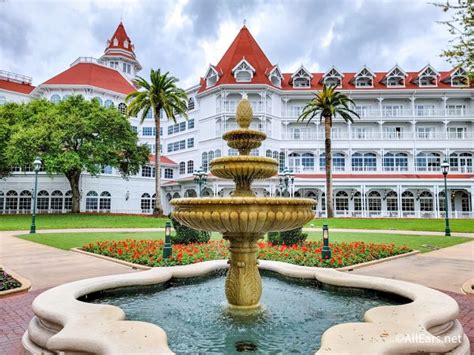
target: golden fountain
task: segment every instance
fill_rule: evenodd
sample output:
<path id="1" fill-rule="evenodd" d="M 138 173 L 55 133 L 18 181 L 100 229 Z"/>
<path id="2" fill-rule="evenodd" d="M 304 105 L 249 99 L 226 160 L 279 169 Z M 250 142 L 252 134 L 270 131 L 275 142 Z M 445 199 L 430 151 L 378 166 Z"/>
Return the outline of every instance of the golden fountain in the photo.
<path id="1" fill-rule="evenodd" d="M 269 178 L 277 174 L 278 162 L 274 159 L 249 155 L 251 150 L 259 147 L 266 138 L 266 133 L 249 129 L 253 114 L 249 101 L 245 98 L 239 102 L 236 113 L 236 119 L 241 129 L 229 131 L 222 136 L 229 146 L 239 151 L 239 155 L 216 158 L 210 164 L 211 173 L 219 178 L 232 179 L 237 187 L 230 197 L 181 198 L 170 201 L 175 208 L 172 217 L 189 227 L 199 230 L 222 232 L 224 238 L 230 242 L 230 264 L 225 285 L 225 293 L 231 309 L 250 310 L 258 308 L 262 290 L 257 258 L 257 241 L 270 231 L 284 231 L 301 227 L 315 216 L 311 208 L 315 203 L 313 199 L 269 197 L 257 197 L 251 188 L 252 180 Z"/>

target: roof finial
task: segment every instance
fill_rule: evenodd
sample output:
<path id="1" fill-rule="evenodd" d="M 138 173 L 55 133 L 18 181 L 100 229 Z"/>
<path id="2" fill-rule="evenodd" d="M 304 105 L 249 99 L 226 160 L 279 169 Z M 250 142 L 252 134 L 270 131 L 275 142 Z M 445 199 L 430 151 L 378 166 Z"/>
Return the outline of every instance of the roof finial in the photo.
<path id="1" fill-rule="evenodd" d="M 243 27 L 246 27 L 246 21 L 248 20 L 244 19 L 243 22 Z"/>

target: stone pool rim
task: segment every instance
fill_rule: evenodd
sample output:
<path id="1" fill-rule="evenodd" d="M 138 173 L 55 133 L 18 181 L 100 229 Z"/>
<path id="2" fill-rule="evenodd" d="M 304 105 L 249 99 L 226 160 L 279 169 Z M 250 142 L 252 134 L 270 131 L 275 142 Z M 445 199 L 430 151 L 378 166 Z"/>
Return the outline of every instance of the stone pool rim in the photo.
<path id="1" fill-rule="evenodd" d="M 154 268 L 136 273 L 106 276 L 72 282 L 47 290 L 35 299 L 32 306 L 35 315 L 22 339 L 23 346 L 28 353 L 51 352 L 84 352 L 108 354 L 138 353 L 172 353 L 168 346 L 166 333 L 158 326 L 150 323 L 125 320 L 125 312 L 117 306 L 80 302 L 79 297 L 106 289 L 163 283 L 173 278 L 186 278 L 202 276 L 228 267 L 227 260 L 215 260 L 190 265 Z M 331 269 L 299 266 L 277 261 L 260 261 L 259 269 L 272 271 L 291 278 L 313 278 L 324 284 L 336 286 L 368 289 L 395 294 L 413 300 L 409 303 L 392 306 L 381 306 L 369 309 L 364 315 L 364 322 L 343 323 L 330 327 L 321 335 L 321 346 L 316 354 L 365 353 L 411 353 L 420 351 L 441 353 L 470 354 L 469 342 L 457 318 L 459 311 L 456 301 L 444 293 L 416 284 L 403 281 L 351 274 Z M 461 340 L 457 343 L 448 340 L 456 337 Z"/>

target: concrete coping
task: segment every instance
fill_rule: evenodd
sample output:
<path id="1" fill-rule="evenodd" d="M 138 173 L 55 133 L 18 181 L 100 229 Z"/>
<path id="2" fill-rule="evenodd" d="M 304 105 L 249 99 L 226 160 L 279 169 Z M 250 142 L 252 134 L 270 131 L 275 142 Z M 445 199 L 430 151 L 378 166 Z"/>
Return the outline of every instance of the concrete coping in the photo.
<path id="1" fill-rule="evenodd" d="M 0 298 L 5 297 L 3 296 L 11 295 L 15 293 L 24 292 L 28 291 L 31 287 L 31 282 L 27 279 L 23 277 L 15 272 L 8 269 L 0 265 L 0 270 L 3 270 L 12 277 L 18 281 L 21 285 L 20 287 L 2 291 L 0 291 Z"/>
<path id="2" fill-rule="evenodd" d="M 260 261 L 259 268 L 295 278 L 312 278 L 328 285 L 369 289 L 396 294 L 413 301 L 406 304 L 371 308 L 364 315 L 364 322 L 344 323 L 329 328 L 322 335 L 320 348 L 316 354 L 348 354 L 435 353 L 470 354 L 469 342 L 457 320 L 459 310 L 457 302 L 446 294 L 420 285 L 402 281 L 353 274 L 330 269 L 300 266 L 274 261 Z M 126 320 L 123 310 L 115 306 L 78 302 L 79 297 L 102 290 L 131 286 L 159 284 L 174 278 L 187 278 L 205 275 L 215 271 L 227 268 L 227 260 L 216 260 L 182 266 L 153 268 L 139 273 L 105 276 L 68 283 L 48 290 L 38 296 L 33 303 L 34 318 L 23 338 L 23 345 L 28 352 L 35 353 L 40 348 L 47 352 L 77 352 L 119 354 L 127 353 L 140 354 L 158 353 L 163 354 L 172 353 L 168 346 L 166 333 L 157 325 L 143 322 Z"/>

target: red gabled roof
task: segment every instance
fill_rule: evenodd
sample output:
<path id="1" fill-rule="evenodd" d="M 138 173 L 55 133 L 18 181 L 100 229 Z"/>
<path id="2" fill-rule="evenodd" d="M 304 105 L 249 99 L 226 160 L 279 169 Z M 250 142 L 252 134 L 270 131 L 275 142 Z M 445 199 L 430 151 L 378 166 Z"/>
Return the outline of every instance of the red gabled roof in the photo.
<path id="1" fill-rule="evenodd" d="M 112 36 L 107 42 L 107 45 L 105 50 L 105 54 L 111 54 L 108 52 L 114 51 L 115 54 L 119 53 L 124 55 L 130 58 L 135 59 L 134 47 L 131 40 L 127 34 L 124 26 L 121 21 L 116 30 Z M 127 46 L 125 46 L 125 42 L 129 42 Z M 129 53 L 120 53 L 123 51 L 127 52 Z M 116 44 L 113 43 L 116 38 Z"/>
<path id="2" fill-rule="evenodd" d="M 160 164 L 171 165 L 178 165 L 177 163 L 165 156 L 161 155 L 160 156 Z M 149 156 L 149 160 L 150 164 L 154 164 L 155 160 L 155 155 L 153 154 Z"/>
<path id="3" fill-rule="evenodd" d="M 43 83 L 42 85 L 87 85 L 123 94 L 128 94 L 136 90 L 129 81 L 122 76 L 118 71 L 95 63 L 79 63 L 72 66 L 68 69 Z"/>
<path id="4" fill-rule="evenodd" d="M 216 85 L 225 84 L 235 84 L 236 82 L 232 70 L 242 59 L 245 59 L 255 70 L 251 84 L 271 84 L 266 74 L 273 66 L 246 26 L 243 26 L 236 37 L 219 62 L 214 68 L 219 72 L 220 77 L 216 84 Z M 201 84 L 200 92 L 206 89 L 204 81 L 204 85 Z"/>
<path id="5" fill-rule="evenodd" d="M 0 79 L 0 89 L 19 93 L 24 94 L 28 94 L 32 91 L 33 91 L 35 87 L 28 83 L 20 83 L 2 79 Z"/>

